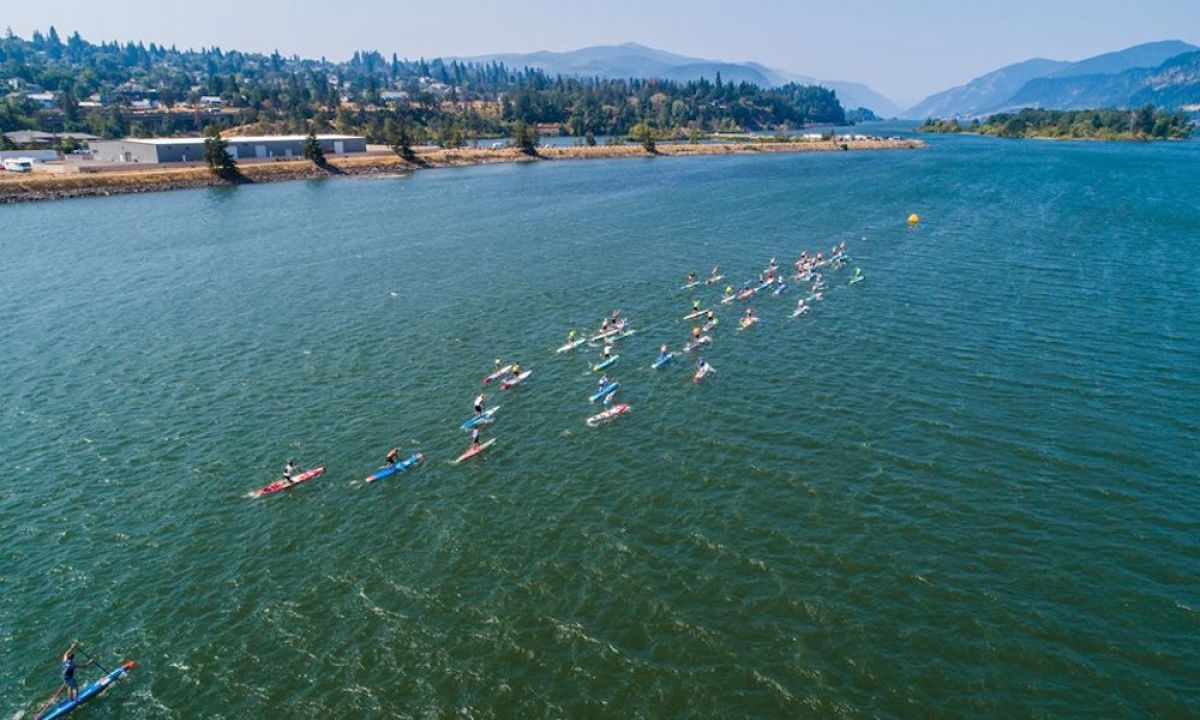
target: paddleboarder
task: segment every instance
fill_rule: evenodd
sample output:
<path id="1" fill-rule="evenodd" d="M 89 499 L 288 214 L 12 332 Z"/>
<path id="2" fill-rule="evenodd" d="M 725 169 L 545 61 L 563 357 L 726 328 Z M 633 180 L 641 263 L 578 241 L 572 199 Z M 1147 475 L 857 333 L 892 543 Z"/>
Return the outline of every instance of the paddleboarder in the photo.
<path id="1" fill-rule="evenodd" d="M 95 660 L 89 660 L 80 666 L 75 663 L 75 649 L 78 643 L 72 643 L 63 655 L 61 663 L 63 683 L 67 690 L 67 700 L 73 701 L 77 699 L 78 695 L 78 688 L 74 673 L 78 669 L 85 668 L 93 664 Z"/>

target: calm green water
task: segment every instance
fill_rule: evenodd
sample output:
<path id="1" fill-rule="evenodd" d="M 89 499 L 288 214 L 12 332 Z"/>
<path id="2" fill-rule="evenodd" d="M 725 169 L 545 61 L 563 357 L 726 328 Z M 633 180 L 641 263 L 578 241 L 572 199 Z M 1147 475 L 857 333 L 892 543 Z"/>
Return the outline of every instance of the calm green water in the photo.
<path id="1" fill-rule="evenodd" d="M 72 637 L 106 663 L 138 659 L 135 675 L 86 713 L 88 718 L 637 717 L 1007 718 L 1194 717 L 1200 692 L 1200 408 L 1200 145 L 1071 144 L 935 137 L 927 151 L 542 164 L 425 172 L 410 178 L 311 182 L 60 202 L 0 208 L 0 435 L 5 461 L 0 492 L 0 715 L 25 718 L 57 685 L 57 657 Z M 754 300 L 762 323 L 737 333 L 728 310 L 707 355 L 719 373 L 694 386 L 688 362 L 651 372 L 658 342 L 681 343 L 691 295 L 676 291 L 685 272 L 719 263 L 734 280 L 842 239 L 869 279 L 850 288 L 842 271 L 807 318 L 788 319 L 796 294 Z M 567 328 L 594 325 L 616 306 L 639 328 L 614 372 L 633 413 L 599 429 L 585 427 L 597 348 L 556 356 Z M 529 382 L 499 397 L 498 443 L 480 462 L 450 466 L 468 440 L 458 427 L 495 355 L 534 369 Z M 271 499 L 249 499 L 289 458 L 330 467 L 325 476 Z M 427 455 L 419 470 L 368 486 L 361 483 L 394 442 Z"/>

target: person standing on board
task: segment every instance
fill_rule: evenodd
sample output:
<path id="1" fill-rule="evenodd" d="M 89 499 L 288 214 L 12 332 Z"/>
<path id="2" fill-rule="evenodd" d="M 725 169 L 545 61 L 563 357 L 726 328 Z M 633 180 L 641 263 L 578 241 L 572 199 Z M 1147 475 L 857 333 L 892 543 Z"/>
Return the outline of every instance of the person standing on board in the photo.
<path id="1" fill-rule="evenodd" d="M 76 700 L 78 696 L 78 689 L 77 682 L 74 676 L 76 669 L 86 668 L 94 663 L 94 660 L 89 660 L 85 663 L 81 665 L 77 665 L 74 660 L 77 643 L 72 643 L 63 655 L 61 663 L 63 682 L 67 689 L 67 700 L 72 701 Z"/>
<path id="2" fill-rule="evenodd" d="M 398 460 L 399 454 L 399 447 L 394 447 L 389 450 L 386 456 L 386 462 L 388 466 L 395 466 Z"/>
<path id="3" fill-rule="evenodd" d="M 482 414 L 484 406 L 485 395 L 481 392 L 475 399 L 473 405 L 474 411 L 477 416 Z"/>
<path id="4" fill-rule="evenodd" d="M 285 482 L 290 483 L 292 482 L 292 477 L 296 470 L 296 466 L 293 459 L 289 459 L 285 465 L 283 472 L 283 478 Z"/>
<path id="5" fill-rule="evenodd" d="M 477 425 L 472 431 L 472 440 L 471 449 L 476 451 L 480 448 L 481 430 Z"/>

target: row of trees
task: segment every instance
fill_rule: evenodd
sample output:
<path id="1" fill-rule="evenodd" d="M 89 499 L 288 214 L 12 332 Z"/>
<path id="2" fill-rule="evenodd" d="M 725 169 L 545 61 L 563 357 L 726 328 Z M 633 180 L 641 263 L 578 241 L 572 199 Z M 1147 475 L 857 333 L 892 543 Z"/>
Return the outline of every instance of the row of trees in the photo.
<path id="1" fill-rule="evenodd" d="M 196 51 L 143 43 L 90 43 L 74 33 L 64 41 L 54 28 L 27 41 L 9 32 L 0 42 L 0 82 L 38 87 L 55 93 L 57 107 L 46 110 L 17 93 L 0 102 L 0 130 L 33 129 L 93 132 L 106 138 L 127 135 L 160 136 L 198 131 L 216 117 L 199 111 L 132 114 L 128 108 L 133 101 L 150 98 L 166 108 L 185 101 L 196 105 L 202 95 L 219 96 L 227 110 L 218 116 L 222 126 L 245 125 L 257 132 L 335 131 L 365 135 L 373 142 L 390 142 L 389 123 L 406 125 L 411 142 L 457 146 L 476 138 L 513 135 L 516 125 L 550 124 L 572 136 L 624 135 L 637 125 L 649 125 L 662 134 L 780 128 L 815 123 L 843 123 L 846 115 L 832 90 L 796 84 L 773 88 L 703 79 L 684 83 L 653 79 L 614 79 L 550 76 L 537 69 L 515 69 L 496 63 L 386 59 L 378 52 L 358 52 L 348 61 L 336 62 L 204 48 Z M 80 100 L 98 95 L 105 108 L 81 108 Z M 403 99 L 384 93 L 404 92 Z"/>
<path id="2" fill-rule="evenodd" d="M 1131 110 L 1111 109 L 1065 111 L 1055 110 L 1025 109 L 1017 113 L 995 114 L 982 123 L 977 119 L 962 124 L 957 120 L 927 120 L 918 130 L 928 132 L 953 133 L 968 132 L 1013 138 L 1037 137 L 1071 139 L 1181 139 L 1189 136 L 1194 130 L 1185 113 L 1160 111 L 1150 104 Z"/>

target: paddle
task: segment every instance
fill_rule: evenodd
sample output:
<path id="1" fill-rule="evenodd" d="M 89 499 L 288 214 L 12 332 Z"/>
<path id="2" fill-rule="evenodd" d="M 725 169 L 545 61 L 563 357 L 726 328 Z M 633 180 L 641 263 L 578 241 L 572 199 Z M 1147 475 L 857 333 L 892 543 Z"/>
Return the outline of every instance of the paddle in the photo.
<path id="1" fill-rule="evenodd" d="M 106 674 L 108 674 L 111 672 L 103 666 L 99 664 L 96 660 L 87 653 L 83 651 L 81 647 L 76 643 L 76 647 L 82 655 L 83 654 L 90 664 L 95 664 L 99 668 Z"/>
<path id="2" fill-rule="evenodd" d="M 46 701 L 43 704 L 34 714 L 34 718 L 40 718 L 47 708 L 49 708 L 66 687 L 65 683 L 59 685 L 59 687 L 51 697 Z"/>

